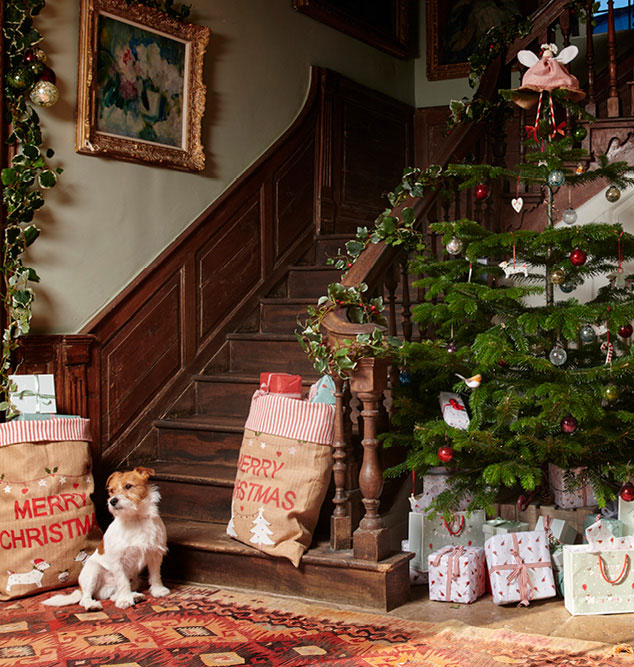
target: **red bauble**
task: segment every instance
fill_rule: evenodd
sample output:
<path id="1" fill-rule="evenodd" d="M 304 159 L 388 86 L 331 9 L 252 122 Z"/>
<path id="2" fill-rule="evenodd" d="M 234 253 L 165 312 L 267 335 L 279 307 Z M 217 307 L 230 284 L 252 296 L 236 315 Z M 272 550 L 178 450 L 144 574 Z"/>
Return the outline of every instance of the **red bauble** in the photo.
<path id="1" fill-rule="evenodd" d="M 478 201 L 485 201 L 490 195 L 490 188 L 486 183 L 482 183 L 477 185 L 475 191 L 475 196 Z"/>
<path id="2" fill-rule="evenodd" d="M 581 248 L 576 248 L 571 252 L 570 256 L 570 260 L 573 265 L 578 267 L 583 265 L 587 259 L 587 254 Z"/>
<path id="3" fill-rule="evenodd" d="M 25 60 L 28 64 L 37 60 L 37 56 L 33 50 L 29 50 L 25 55 Z"/>
<path id="4" fill-rule="evenodd" d="M 634 484 L 627 482 L 622 488 L 619 495 L 620 495 L 621 499 L 627 502 L 630 502 L 634 500 Z"/>
<path id="5" fill-rule="evenodd" d="M 509 367 L 509 363 L 505 360 L 502 358 L 501 357 L 498 361 L 498 365 L 503 368 L 507 368 Z"/>
<path id="6" fill-rule="evenodd" d="M 57 83 L 56 82 L 56 76 L 53 70 L 49 66 L 44 66 L 42 73 L 38 76 L 39 80 L 47 81 L 53 84 Z"/>
<path id="7" fill-rule="evenodd" d="M 627 338 L 631 337 L 634 331 L 634 329 L 631 324 L 632 323 L 627 323 L 625 324 L 619 328 L 618 333 L 622 338 Z"/>
<path id="8" fill-rule="evenodd" d="M 561 420 L 561 428 L 564 433 L 571 434 L 575 432 L 578 427 L 578 423 L 576 419 L 572 416 L 568 415 Z"/>
<path id="9" fill-rule="evenodd" d="M 443 446 L 438 449 L 437 455 L 441 462 L 446 463 L 450 462 L 454 456 L 454 451 L 452 447 L 448 446 Z"/>

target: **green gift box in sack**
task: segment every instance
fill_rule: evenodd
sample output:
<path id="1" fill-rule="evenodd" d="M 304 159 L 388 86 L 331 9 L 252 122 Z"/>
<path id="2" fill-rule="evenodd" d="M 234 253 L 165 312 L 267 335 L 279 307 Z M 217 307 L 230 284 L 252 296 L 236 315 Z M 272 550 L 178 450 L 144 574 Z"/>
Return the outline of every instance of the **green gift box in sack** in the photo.
<path id="1" fill-rule="evenodd" d="M 582 615 L 628 613 L 634 611 L 634 569 L 632 562 L 634 555 L 634 536 L 618 537 L 614 536 L 604 522 L 599 520 L 586 530 L 587 545 L 563 545 L 565 606 L 572 615 Z"/>
<path id="2" fill-rule="evenodd" d="M 483 527 L 486 517 L 484 510 L 475 510 L 471 512 L 457 512 L 454 516 L 452 521 L 448 522 L 440 514 L 432 517 L 425 514 L 409 513 L 409 542 L 410 550 L 416 552 L 416 558 L 411 562 L 419 569 L 426 572 L 428 568 L 428 555 L 446 546 L 477 546 L 482 547 L 484 543 Z"/>

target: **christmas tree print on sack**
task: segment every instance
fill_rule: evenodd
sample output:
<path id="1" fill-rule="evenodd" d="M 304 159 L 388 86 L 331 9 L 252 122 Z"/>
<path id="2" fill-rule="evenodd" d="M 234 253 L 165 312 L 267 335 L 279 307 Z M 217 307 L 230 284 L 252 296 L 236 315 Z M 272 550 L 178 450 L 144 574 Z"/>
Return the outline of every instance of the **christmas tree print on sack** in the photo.
<path id="1" fill-rule="evenodd" d="M 264 507 L 260 507 L 258 511 L 258 515 L 253 522 L 253 527 L 250 531 L 253 535 L 250 540 L 250 542 L 260 545 L 264 544 L 269 545 L 273 545 L 276 543 L 271 540 L 269 536 L 274 534 L 272 530 L 268 527 L 272 524 L 263 517 Z"/>

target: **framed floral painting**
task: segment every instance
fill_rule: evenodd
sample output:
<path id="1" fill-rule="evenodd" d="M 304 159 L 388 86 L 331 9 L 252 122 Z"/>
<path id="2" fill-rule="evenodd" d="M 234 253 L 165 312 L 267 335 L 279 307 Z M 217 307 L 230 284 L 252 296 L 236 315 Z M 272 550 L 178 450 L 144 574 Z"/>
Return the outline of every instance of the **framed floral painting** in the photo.
<path id="1" fill-rule="evenodd" d="M 201 127 L 206 91 L 203 81 L 203 61 L 210 34 L 209 28 L 179 21 L 158 10 L 138 4 L 128 5 L 125 0 L 81 0 L 76 152 L 184 170 L 200 171 L 204 169 L 205 157 L 201 139 Z"/>

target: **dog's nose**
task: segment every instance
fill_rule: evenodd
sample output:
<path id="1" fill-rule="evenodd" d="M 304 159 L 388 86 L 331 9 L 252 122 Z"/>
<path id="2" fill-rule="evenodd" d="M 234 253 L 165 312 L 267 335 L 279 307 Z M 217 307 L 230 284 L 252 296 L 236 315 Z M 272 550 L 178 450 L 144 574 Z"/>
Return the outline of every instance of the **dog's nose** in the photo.
<path id="1" fill-rule="evenodd" d="M 112 497 L 109 502 L 112 507 L 116 507 L 116 506 L 118 503 L 118 498 L 116 497 Z"/>

